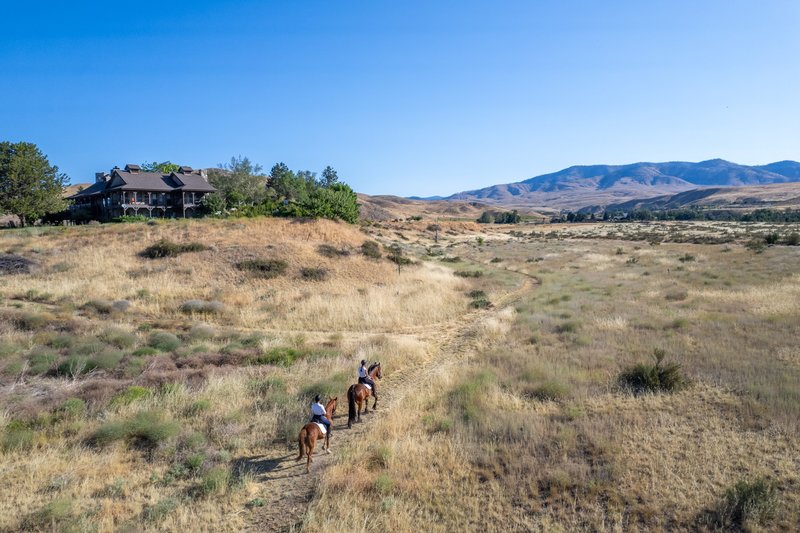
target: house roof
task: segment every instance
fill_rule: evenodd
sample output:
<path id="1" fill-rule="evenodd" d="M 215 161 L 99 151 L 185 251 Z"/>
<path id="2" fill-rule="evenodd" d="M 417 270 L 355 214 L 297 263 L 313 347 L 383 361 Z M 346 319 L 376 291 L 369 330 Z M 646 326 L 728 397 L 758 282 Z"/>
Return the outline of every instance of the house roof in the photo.
<path id="1" fill-rule="evenodd" d="M 108 191 L 131 190 L 155 192 L 185 191 L 190 192 L 213 192 L 217 190 L 205 180 L 200 174 L 190 173 L 176 173 L 166 174 L 140 171 L 132 172 L 115 168 L 107 180 L 97 182 L 69 198 L 77 198 L 95 195 Z M 130 169 L 131 164 L 125 168 Z"/>

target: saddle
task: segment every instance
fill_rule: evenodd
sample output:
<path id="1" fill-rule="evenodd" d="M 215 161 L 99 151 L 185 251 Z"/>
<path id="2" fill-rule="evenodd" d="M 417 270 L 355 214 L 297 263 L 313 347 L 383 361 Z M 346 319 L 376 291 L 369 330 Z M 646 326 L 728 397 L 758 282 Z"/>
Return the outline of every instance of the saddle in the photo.
<path id="1" fill-rule="evenodd" d="M 327 431 L 324 424 L 318 422 L 314 422 L 319 428 L 323 436 L 324 435 L 328 432 Z"/>
<path id="2" fill-rule="evenodd" d="M 360 383 L 369 390 L 372 390 L 372 386 L 366 383 Z"/>

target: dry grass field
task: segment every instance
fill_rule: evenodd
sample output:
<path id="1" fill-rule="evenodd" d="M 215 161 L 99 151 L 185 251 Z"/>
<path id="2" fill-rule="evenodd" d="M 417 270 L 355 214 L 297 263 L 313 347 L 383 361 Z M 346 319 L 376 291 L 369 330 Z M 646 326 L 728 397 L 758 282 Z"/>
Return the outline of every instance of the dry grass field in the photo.
<path id="1" fill-rule="evenodd" d="M 31 267 L 0 276 L 0 454 L 0 531 L 217 531 L 264 530 L 353 531 L 486 530 L 490 531 L 795 530 L 800 526 L 800 307 L 800 246 L 763 245 L 765 236 L 798 232 L 795 226 L 707 223 L 484 226 L 444 221 L 436 243 L 428 220 L 351 226 L 336 223 L 263 220 L 187 221 L 2 231 L 0 237 L 6 265 L 28 259 Z M 309 475 L 295 462 L 297 434 L 314 393 L 339 397 L 332 456 L 318 456 Z M 380 360 L 384 368 L 379 408 L 347 431 L 345 393 L 360 359 Z M 151 258 L 141 253 L 165 238 L 175 244 L 176 256 Z M 397 244 L 411 263 L 398 266 L 386 260 L 387 249 L 363 243 Z"/>

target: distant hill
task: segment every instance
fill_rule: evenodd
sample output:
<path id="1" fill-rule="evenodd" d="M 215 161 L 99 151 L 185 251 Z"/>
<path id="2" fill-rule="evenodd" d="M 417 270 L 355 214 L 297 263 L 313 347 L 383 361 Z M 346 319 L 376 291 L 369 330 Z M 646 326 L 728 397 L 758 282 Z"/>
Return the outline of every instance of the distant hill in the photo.
<path id="1" fill-rule="evenodd" d="M 800 182 L 754 186 L 700 188 L 671 195 L 658 196 L 653 198 L 633 200 L 606 206 L 608 211 L 630 211 L 640 209 L 657 210 L 690 208 L 713 209 L 735 209 L 750 210 L 760 208 L 800 208 Z"/>
<path id="2" fill-rule="evenodd" d="M 575 209 L 590 205 L 600 207 L 636 199 L 670 195 L 703 187 L 713 186 L 726 187 L 783 183 L 800 181 L 800 162 L 784 161 L 761 166 L 746 166 L 719 159 L 714 159 L 697 163 L 683 162 L 651 163 L 640 163 L 621 165 L 574 166 L 554 173 L 538 176 L 521 182 L 496 185 L 476 190 L 457 193 L 445 199 L 450 200 L 479 201 L 513 207 L 527 206 Z"/>
<path id="3" fill-rule="evenodd" d="M 377 221 L 383 221 L 409 218 L 415 216 L 421 216 L 425 218 L 460 219 L 467 219 L 476 220 L 486 209 L 497 209 L 496 205 L 479 202 L 420 199 L 414 199 L 385 195 L 371 196 L 363 194 L 358 194 L 358 199 L 361 219 Z M 519 212 L 524 215 L 543 216 L 539 213 L 529 208 L 524 208 Z"/>

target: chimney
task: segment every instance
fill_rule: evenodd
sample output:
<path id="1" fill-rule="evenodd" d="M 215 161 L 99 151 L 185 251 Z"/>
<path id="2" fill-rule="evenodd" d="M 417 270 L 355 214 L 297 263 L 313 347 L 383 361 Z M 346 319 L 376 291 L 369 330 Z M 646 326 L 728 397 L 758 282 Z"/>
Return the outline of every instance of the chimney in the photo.
<path id="1" fill-rule="evenodd" d="M 179 172 L 182 174 L 191 174 L 193 170 L 191 167 L 187 166 L 182 166 L 179 168 Z"/>
<path id="2" fill-rule="evenodd" d="M 96 174 L 95 172 L 96 183 L 106 182 L 108 178 L 108 174 L 104 172 L 97 172 Z"/>
<path id="3" fill-rule="evenodd" d="M 206 169 L 201 169 L 200 168 L 199 173 L 203 180 L 205 180 L 207 183 L 208 181 L 208 177 Z"/>
<path id="4" fill-rule="evenodd" d="M 139 173 L 140 169 L 140 166 L 135 164 L 126 164 L 125 170 L 126 172 L 135 173 Z"/>

